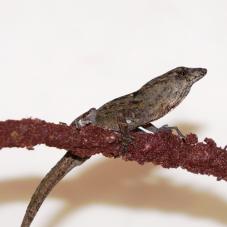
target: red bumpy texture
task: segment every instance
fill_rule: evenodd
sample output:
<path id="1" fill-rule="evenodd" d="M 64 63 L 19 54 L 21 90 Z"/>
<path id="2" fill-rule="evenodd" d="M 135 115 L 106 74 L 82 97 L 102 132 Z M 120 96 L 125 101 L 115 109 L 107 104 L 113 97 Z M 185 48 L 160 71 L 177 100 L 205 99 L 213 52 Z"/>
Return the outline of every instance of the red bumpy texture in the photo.
<path id="1" fill-rule="evenodd" d="M 0 148 L 9 147 L 24 147 L 31 149 L 36 145 L 41 144 L 62 149 L 70 150 L 75 154 L 82 157 L 87 157 L 95 154 L 100 153 L 108 157 L 117 157 L 121 156 L 125 161 L 136 161 L 140 164 L 147 162 L 151 162 L 162 166 L 165 168 L 175 168 L 180 167 L 194 173 L 197 173 L 216 176 L 218 180 L 222 179 L 227 180 L 227 151 L 217 146 L 215 142 L 211 139 L 206 138 L 203 142 L 199 142 L 195 134 L 188 134 L 185 140 L 169 132 L 161 132 L 153 134 L 149 134 L 142 132 L 132 132 L 131 135 L 134 138 L 132 144 L 129 145 L 126 153 L 121 143 L 121 134 L 90 125 L 82 128 L 79 130 L 72 126 L 68 126 L 65 124 L 58 124 L 50 123 L 37 119 L 24 119 L 19 121 L 13 120 L 8 120 L 0 123 Z"/>

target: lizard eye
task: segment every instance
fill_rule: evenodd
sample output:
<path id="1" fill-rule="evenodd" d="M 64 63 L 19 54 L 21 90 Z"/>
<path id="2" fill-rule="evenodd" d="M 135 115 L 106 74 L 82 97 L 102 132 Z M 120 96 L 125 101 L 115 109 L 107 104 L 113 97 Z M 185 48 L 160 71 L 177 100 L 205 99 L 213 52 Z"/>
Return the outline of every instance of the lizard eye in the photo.
<path id="1" fill-rule="evenodd" d="M 180 79 L 185 79 L 187 73 L 186 70 L 182 69 L 180 69 L 177 73 L 177 78 Z"/>

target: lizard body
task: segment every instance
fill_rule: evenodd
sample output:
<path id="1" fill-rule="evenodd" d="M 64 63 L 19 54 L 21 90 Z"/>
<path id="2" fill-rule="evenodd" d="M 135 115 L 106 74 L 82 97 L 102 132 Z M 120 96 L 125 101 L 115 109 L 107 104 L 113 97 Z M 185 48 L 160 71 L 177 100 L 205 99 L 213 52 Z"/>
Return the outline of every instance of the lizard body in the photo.
<path id="1" fill-rule="evenodd" d="M 102 106 L 97 110 L 95 122 L 91 122 L 98 126 L 108 129 L 119 131 L 118 115 L 123 114 L 128 125 L 130 131 L 138 127 L 146 124 L 162 117 L 181 102 L 187 95 L 193 83 L 203 77 L 206 73 L 205 69 L 179 67 L 166 73 L 150 81 L 143 86 L 137 91 L 113 100 L 107 103 Z"/>
<path id="2" fill-rule="evenodd" d="M 121 132 L 121 129 L 119 119 L 122 119 L 126 125 L 128 132 L 137 129 L 137 128 L 162 117 L 181 102 L 188 94 L 192 85 L 206 74 L 207 70 L 202 68 L 193 68 L 179 67 L 151 80 L 135 92 L 129 94 L 115 99 L 105 104 L 96 110 L 95 108 L 90 109 L 89 111 L 82 115 L 71 123 L 77 127 L 82 127 L 87 124 L 93 124 L 104 128 Z M 71 154 L 69 150 L 63 157 L 50 171 L 44 178 L 39 185 L 33 195 L 26 211 L 21 227 L 29 227 L 42 203 L 46 197 L 53 188 L 70 170 L 86 161 L 89 158 L 81 158 Z"/>

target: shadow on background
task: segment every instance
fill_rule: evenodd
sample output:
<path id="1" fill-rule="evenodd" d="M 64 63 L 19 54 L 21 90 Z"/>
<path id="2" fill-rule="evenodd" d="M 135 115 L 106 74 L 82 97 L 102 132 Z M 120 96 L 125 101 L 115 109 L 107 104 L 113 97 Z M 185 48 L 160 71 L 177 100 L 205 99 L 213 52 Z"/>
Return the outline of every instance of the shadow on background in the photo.
<path id="1" fill-rule="evenodd" d="M 191 123 L 185 122 L 179 122 L 176 124 L 179 129 L 181 130 L 184 135 L 190 134 L 191 133 L 195 133 L 199 132 L 203 127 L 204 129 L 204 125 L 200 125 L 199 123 L 196 122 L 196 123 L 189 122 Z"/>
<path id="2" fill-rule="evenodd" d="M 137 208 L 154 209 L 169 212 L 180 213 L 200 218 L 209 218 L 227 225 L 227 217 L 226 213 L 227 207 L 227 203 L 217 196 L 209 192 L 202 192 L 185 186 L 173 185 L 170 180 L 158 176 L 154 176 L 155 180 L 152 180 L 152 171 L 154 174 L 155 167 L 150 164 L 140 166 L 136 163 L 126 162 L 118 160 L 105 160 L 90 167 L 77 177 L 69 180 L 63 181 L 57 186 L 51 195 L 51 197 L 64 200 L 65 202 L 64 208 L 58 212 L 50 222 L 48 226 L 53 227 L 67 215 L 75 210 L 87 205 L 94 204 L 105 204 L 130 208 Z M 29 201 L 31 195 L 41 179 L 33 178 L 1 182 L 0 191 L 0 203 L 14 202 L 20 200 Z M 80 170 L 78 168 L 74 170 Z"/>
<path id="3" fill-rule="evenodd" d="M 106 204 L 116 206 L 126 207 L 131 209 L 138 208 L 157 210 L 173 213 L 180 213 L 200 218 L 212 219 L 223 224 L 227 225 L 227 217 L 226 213 L 227 207 L 227 203 L 220 197 L 211 192 L 203 191 L 198 191 L 187 186 L 175 185 L 170 180 L 160 176 L 155 175 L 155 168 L 151 163 L 141 166 L 134 162 L 126 162 L 119 159 L 106 159 L 89 167 L 80 174 L 68 180 L 62 181 L 54 190 L 51 194 L 52 197 L 65 201 L 63 209 L 59 211 L 49 223 L 47 227 L 54 227 L 66 216 L 77 209 L 90 204 Z M 30 198 L 36 187 L 42 179 L 39 178 L 24 178 L 16 180 L 8 181 L 4 181 L 0 183 L 0 203 L 7 203 L 21 200 L 29 202 Z M 79 167 L 74 170 L 79 171 Z"/>

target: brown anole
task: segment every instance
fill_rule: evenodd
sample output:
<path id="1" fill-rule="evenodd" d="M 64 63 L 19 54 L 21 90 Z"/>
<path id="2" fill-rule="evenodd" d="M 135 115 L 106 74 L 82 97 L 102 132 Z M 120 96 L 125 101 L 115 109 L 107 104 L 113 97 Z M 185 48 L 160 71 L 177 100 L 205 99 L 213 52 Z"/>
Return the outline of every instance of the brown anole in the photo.
<path id="1" fill-rule="evenodd" d="M 179 104 L 188 94 L 192 85 L 206 74 L 207 70 L 203 68 L 194 68 L 178 67 L 160 76 L 153 79 L 144 85 L 138 90 L 134 92 L 110 101 L 97 109 L 93 108 L 73 121 L 72 124 L 79 128 L 88 124 L 92 124 L 106 129 L 118 131 L 124 133 L 128 131 L 136 130 L 140 126 L 147 127 L 153 121 L 162 117 Z M 53 188 L 70 170 L 86 161 L 89 158 L 81 158 L 71 154 L 69 150 L 63 157 L 50 171 L 41 182 L 34 193 L 28 206 L 21 227 L 29 227 L 41 205 L 49 193 Z M 151 130 L 154 126 L 150 125 Z"/>

